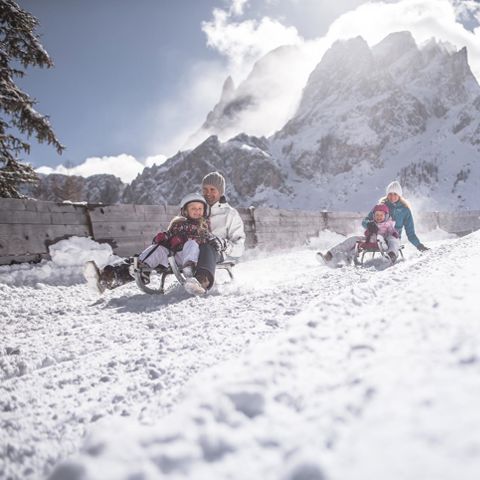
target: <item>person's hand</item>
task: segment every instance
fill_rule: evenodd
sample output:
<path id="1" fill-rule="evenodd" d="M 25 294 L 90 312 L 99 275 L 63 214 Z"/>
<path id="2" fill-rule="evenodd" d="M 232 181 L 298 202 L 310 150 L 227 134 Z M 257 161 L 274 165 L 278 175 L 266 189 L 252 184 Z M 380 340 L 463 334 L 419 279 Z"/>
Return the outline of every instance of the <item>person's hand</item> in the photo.
<path id="1" fill-rule="evenodd" d="M 376 234 L 378 231 L 378 227 L 375 222 L 371 221 L 367 223 L 367 231 L 372 234 Z"/>
<path id="2" fill-rule="evenodd" d="M 417 247 L 418 250 L 422 252 L 429 250 L 429 248 L 424 245 L 421 242 Z"/>
<path id="3" fill-rule="evenodd" d="M 219 237 L 215 236 L 213 236 L 208 242 L 216 251 L 220 253 L 225 251 L 227 249 L 228 245 L 228 241 Z"/>
<path id="4" fill-rule="evenodd" d="M 158 232 L 154 238 L 152 243 L 157 244 L 161 244 L 161 243 L 166 241 L 167 240 L 167 236 L 165 232 Z"/>

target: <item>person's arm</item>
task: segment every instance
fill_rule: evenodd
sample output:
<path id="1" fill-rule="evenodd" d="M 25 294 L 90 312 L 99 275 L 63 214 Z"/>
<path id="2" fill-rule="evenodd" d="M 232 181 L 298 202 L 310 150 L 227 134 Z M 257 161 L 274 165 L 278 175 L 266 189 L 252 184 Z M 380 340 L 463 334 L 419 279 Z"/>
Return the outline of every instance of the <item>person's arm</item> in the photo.
<path id="1" fill-rule="evenodd" d="M 369 213 L 362 221 L 362 226 L 363 228 L 367 228 L 368 224 L 373 221 L 373 208 Z"/>
<path id="2" fill-rule="evenodd" d="M 422 244 L 416 235 L 414 225 L 413 217 L 410 209 L 407 209 L 407 212 L 404 218 L 403 223 L 408 240 L 417 248 Z"/>
<path id="3" fill-rule="evenodd" d="M 245 238 L 246 238 L 245 234 L 243 221 L 240 215 L 237 210 L 233 209 L 229 212 L 229 217 L 227 227 L 227 236 L 226 240 L 228 241 L 229 245 L 225 251 L 225 255 L 233 257 L 241 257 L 244 252 Z"/>

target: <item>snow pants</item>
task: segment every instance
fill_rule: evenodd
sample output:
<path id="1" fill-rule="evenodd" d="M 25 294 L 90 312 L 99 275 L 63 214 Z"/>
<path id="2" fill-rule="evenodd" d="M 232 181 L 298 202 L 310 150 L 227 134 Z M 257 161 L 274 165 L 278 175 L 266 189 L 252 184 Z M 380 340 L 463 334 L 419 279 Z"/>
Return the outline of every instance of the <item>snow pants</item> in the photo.
<path id="1" fill-rule="evenodd" d="M 151 268 L 155 268 L 161 265 L 168 268 L 168 258 L 169 250 L 161 245 L 155 244 L 146 248 L 139 256 L 139 260 L 144 262 Z M 189 240 L 183 245 L 183 250 L 175 254 L 175 261 L 181 268 L 188 262 L 198 263 L 200 250 L 198 243 L 194 240 Z"/>
<path id="2" fill-rule="evenodd" d="M 222 254 L 216 251 L 216 250 L 212 245 L 208 244 L 200 244 L 200 249 L 197 266 L 196 275 L 204 275 L 208 278 L 209 282 L 209 289 L 213 286 L 215 275 L 216 268 L 216 264 L 222 262 L 224 258 Z"/>
<path id="3" fill-rule="evenodd" d="M 342 242 L 329 249 L 332 255 L 332 264 L 337 264 L 343 261 L 349 262 L 353 259 L 355 252 L 355 246 L 358 241 L 362 242 L 366 240 L 364 236 L 351 236 Z M 390 236 L 386 236 L 384 239 L 387 245 L 387 253 L 393 252 L 397 257 L 400 246 L 400 239 Z M 379 234 L 380 239 L 382 238 Z"/>

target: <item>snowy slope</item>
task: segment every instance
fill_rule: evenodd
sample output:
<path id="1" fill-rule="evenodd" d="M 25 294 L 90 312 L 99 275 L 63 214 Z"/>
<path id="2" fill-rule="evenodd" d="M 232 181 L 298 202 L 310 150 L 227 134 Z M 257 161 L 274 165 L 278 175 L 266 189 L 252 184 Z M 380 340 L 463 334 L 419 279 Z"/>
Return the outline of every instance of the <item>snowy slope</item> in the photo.
<path id="1" fill-rule="evenodd" d="M 423 255 L 406 245 L 406 261 L 386 270 L 378 260 L 363 270 L 352 267 L 331 270 L 314 262 L 314 250 L 338 241 L 338 236 L 325 234 L 308 248 L 268 255 L 252 252 L 236 269 L 236 283 L 219 285 L 207 298 L 190 298 L 178 288 L 165 297 L 142 296 L 134 286 L 126 286 L 99 299 L 79 281 L 80 264 L 89 254 L 104 262 L 110 253 L 78 241 L 58 247 L 53 261 L 32 267 L 25 286 L 17 277 L 21 267 L 0 267 L 1 324 L 3 335 L 0 351 L 0 417 L 1 431 L 0 478 L 42 478 L 58 460 L 74 457 L 57 468 L 51 479 L 213 478 L 358 479 L 477 479 L 480 473 L 480 415 L 477 404 L 480 393 L 480 350 L 477 293 L 480 276 L 480 232 L 459 239 L 433 240 L 435 236 L 421 238 L 435 248 Z"/>

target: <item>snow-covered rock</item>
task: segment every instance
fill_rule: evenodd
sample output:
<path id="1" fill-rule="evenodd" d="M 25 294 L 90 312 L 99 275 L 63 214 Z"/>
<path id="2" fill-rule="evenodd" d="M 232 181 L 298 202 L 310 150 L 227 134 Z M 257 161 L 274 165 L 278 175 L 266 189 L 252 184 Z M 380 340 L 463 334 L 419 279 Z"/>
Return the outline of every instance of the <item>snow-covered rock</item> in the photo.
<path id="1" fill-rule="evenodd" d="M 242 134 L 222 144 L 216 136 L 210 137 L 193 150 L 179 153 L 161 165 L 147 168 L 126 188 L 123 199 L 125 203 L 138 203 L 143 204 L 162 203 L 177 205 L 185 194 L 200 190 L 203 176 L 214 169 L 220 171 L 227 177 L 227 197 L 237 205 L 255 199 L 254 203 L 268 203 L 270 199 L 278 195 L 288 195 L 290 191 L 285 182 L 286 177 L 270 154 L 267 140 Z"/>

